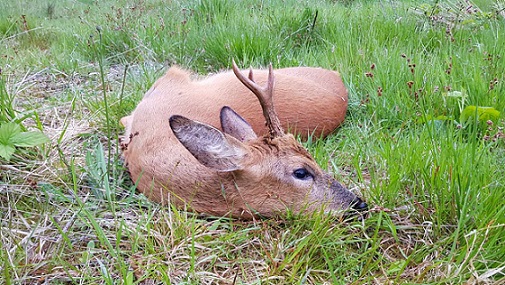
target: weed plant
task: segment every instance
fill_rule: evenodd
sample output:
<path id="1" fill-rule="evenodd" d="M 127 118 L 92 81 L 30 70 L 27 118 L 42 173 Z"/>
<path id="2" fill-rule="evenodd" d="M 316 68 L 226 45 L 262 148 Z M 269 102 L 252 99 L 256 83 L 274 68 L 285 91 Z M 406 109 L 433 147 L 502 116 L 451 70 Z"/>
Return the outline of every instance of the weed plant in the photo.
<path id="1" fill-rule="evenodd" d="M 230 1 L 208 0 L 170 1 L 145 0 L 141 1 L 31 1 L 21 0 L 0 2 L 0 124 L 15 123 L 23 131 L 43 131 L 51 141 L 36 149 L 26 144 L 15 149 L 13 160 L 0 159 L 0 284 L 505 284 L 505 121 L 505 13 L 503 1 L 291 1 Z M 360 193 L 371 206 L 367 219 L 342 222 L 319 212 L 309 215 L 288 215 L 282 220 L 258 220 L 250 222 L 205 217 L 152 203 L 137 192 L 121 162 L 118 139 L 122 132 L 118 119 L 130 112 L 152 84 L 172 63 L 205 75 L 229 68 L 233 58 L 242 66 L 264 67 L 271 61 L 276 68 L 291 66 L 316 66 L 338 70 L 350 92 L 347 120 L 333 136 L 304 143 L 319 163 L 350 188 Z"/>

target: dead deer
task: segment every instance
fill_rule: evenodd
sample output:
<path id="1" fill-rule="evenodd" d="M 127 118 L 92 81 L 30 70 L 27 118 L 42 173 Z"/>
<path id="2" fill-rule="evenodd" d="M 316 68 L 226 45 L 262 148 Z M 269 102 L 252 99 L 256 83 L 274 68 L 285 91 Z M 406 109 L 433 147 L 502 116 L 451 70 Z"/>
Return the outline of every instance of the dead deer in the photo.
<path id="1" fill-rule="evenodd" d="M 367 209 L 367 204 L 321 169 L 312 157 L 291 134 L 285 134 L 280 120 L 286 120 L 285 126 L 307 133 L 319 128 L 319 134 L 323 135 L 343 120 L 347 103 L 347 93 L 337 73 L 320 69 L 297 68 L 281 69 L 275 75 L 283 79 L 274 86 L 274 73 L 271 64 L 267 73 L 251 69 L 247 79 L 233 61 L 233 72 L 238 80 L 231 80 L 228 73 L 221 73 L 200 81 L 191 81 L 188 73 L 172 67 L 146 94 L 132 114 L 121 120 L 126 129 L 123 154 L 132 178 L 137 184 L 137 188 L 153 201 L 165 204 L 171 203 L 178 207 L 213 216 L 228 216 L 245 219 L 257 217 L 273 217 L 288 211 L 299 212 L 320 209 L 331 211 L 352 208 L 359 211 Z M 238 81 L 255 95 L 255 102 L 247 96 L 240 96 Z M 219 125 L 211 116 L 216 108 L 220 108 Z M 296 90 L 294 97 L 302 102 L 290 103 L 290 90 Z M 284 116 L 278 116 L 274 107 L 278 103 Z M 241 117 L 230 106 L 247 114 L 246 118 Z M 325 75 L 329 84 L 320 81 Z M 259 82 L 266 82 L 265 88 L 260 86 Z M 257 104 L 261 115 L 256 114 Z M 339 93 L 330 95 L 328 90 Z M 263 135 L 257 137 L 256 131 Z"/>

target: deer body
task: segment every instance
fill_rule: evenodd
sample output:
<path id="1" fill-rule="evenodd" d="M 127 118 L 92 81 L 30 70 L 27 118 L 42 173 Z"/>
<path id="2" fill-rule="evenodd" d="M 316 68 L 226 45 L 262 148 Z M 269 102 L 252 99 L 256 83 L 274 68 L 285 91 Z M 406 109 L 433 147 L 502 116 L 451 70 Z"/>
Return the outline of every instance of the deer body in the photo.
<path id="1" fill-rule="evenodd" d="M 123 118 L 123 124 L 127 127 L 132 124 L 139 124 L 137 118 L 141 116 L 151 116 L 154 112 L 157 121 L 161 124 L 173 114 L 179 114 L 195 120 L 207 123 L 217 128 L 220 128 L 219 115 L 220 109 L 224 106 L 229 106 L 246 120 L 253 128 L 258 135 L 264 135 L 267 131 L 261 107 L 257 99 L 235 76 L 232 71 L 220 73 L 201 80 L 192 81 L 190 73 L 173 66 L 153 86 L 146 94 L 135 112 L 135 122 L 128 122 L 132 116 Z M 284 129 L 300 135 L 305 140 L 309 134 L 317 137 L 326 136 L 333 131 L 344 121 L 348 98 L 347 91 L 338 73 L 320 68 L 300 67 L 275 70 L 276 81 L 275 88 L 274 104 Z M 259 84 L 266 83 L 268 70 L 254 70 L 254 76 Z"/>
<path id="2" fill-rule="evenodd" d="M 314 68 L 288 68 L 275 71 L 275 89 L 273 85 L 273 74 L 265 70 L 254 70 L 254 81 L 250 73 L 250 83 L 235 68 L 235 73 L 225 72 L 197 81 L 191 80 L 189 72 L 173 67 L 153 85 L 131 115 L 120 120 L 126 128 L 123 154 L 134 182 L 138 183 L 137 188 L 152 200 L 165 204 L 172 203 L 181 208 L 185 207 L 196 212 L 219 216 L 226 215 L 247 219 L 256 216 L 274 216 L 288 209 L 298 211 L 317 208 L 323 204 L 330 209 L 339 209 L 358 204 L 363 208 L 366 204 L 321 170 L 309 153 L 289 134 L 285 135 L 280 124 L 277 132 L 272 132 L 272 125 L 265 126 L 266 109 L 271 109 L 270 116 L 276 117 L 273 106 L 280 110 L 274 121 L 285 123 L 283 127 L 305 135 L 313 133 L 317 136 L 328 134 L 343 121 L 347 104 L 347 92 L 336 72 Z M 256 83 L 265 84 L 273 103 L 258 103 L 261 98 Z"/>

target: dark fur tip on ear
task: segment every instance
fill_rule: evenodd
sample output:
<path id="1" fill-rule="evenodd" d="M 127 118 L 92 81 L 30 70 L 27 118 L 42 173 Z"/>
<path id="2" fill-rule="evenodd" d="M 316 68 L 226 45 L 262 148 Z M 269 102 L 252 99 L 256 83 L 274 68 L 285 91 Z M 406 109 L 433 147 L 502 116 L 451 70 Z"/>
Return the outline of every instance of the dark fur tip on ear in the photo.
<path id="1" fill-rule="evenodd" d="M 224 133 L 232 136 L 242 142 L 254 139 L 257 137 L 254 131 L 248 122 L 231 108 L 227 106 L 223 106 L 221 110 L 220 115 L 221 126 Z"/>
<path id="2" fill-rule="evenodd" d="M 177 128 L 182 125 L 188 122 L 189 120 L 189 119 L 183 116 L 177 115 L 173 115 L 169 118 L 169 122 L 171 129 Z"/>
<path id="3" fill-rule="evenodd" d="M 226 113 L 235 115 L 235 116 L 239 117 L 243 121 L 247 123 L 243 118 L 230 107 L 228 106 L 224 106 L 221 108 L 220 115 L 221 122 Z"/>
<path id="4" fill-rule="evenodd" d="M 224 111 L 231 111 L 235 113 L 233 109 L 231 107 L 227 106 L 223 106 L 221 109 L 221 113 L 220 111 L 221 115 Z"/>
<path id="5" fill-rule="evenodd" d="M 233 111 L 233 109 L 231 107 L 227 106 L 223 106 L 221 109 L 221 114 L 223 111 L 223 110 L 227 109 L 225 110 L 229 110 Z"/>

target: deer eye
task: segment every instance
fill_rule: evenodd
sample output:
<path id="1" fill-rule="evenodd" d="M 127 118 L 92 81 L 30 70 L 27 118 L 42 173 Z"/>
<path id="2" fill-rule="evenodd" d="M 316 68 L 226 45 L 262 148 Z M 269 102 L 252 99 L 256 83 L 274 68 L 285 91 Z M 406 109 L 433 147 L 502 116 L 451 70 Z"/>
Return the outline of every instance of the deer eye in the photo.
<path id="1" fill-rule="evenodd" d="M 298 168 L 300 169 L 296 169 L 293 173 L 293 176 L 298 179 L 303 180 L 310 179 L 308 178 L 313 178 L 313 176 L 307 169 L 303 168 Z"/>

